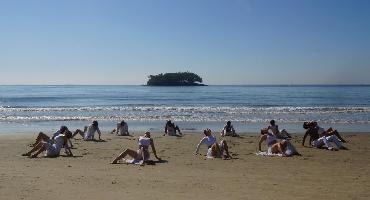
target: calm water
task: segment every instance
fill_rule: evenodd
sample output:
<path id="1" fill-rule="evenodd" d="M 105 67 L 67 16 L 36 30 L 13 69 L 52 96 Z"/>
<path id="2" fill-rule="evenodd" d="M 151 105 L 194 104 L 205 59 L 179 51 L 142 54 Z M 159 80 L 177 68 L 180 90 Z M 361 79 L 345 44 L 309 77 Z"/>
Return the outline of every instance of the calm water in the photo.
<path id="1" fill-rule="evenodd" d="M 78 128 L 88 124 L 92 120 L 99 120 L 102 131 L 107 131 L 112 128 L 116 122 L 125 119 L 129 124 L 129 128 L 134 131 L 154 130 L 155 131 L 162 130 L 165 120 L 171 119 L 178 123 L 186 131 L 196 131 L 209 127 L 215 130 L 221 129 L 225 121 L 229 120 L 233 121 L 235 128 L 240 132 L 256 132 L 272 119 L 276 120 L 281 128 L 286 128 L 293 132 L 303 132 L 301 125 L 304 120 L 316 120 L 324 126 L 333 126 L 341 130 L 359 132 L 369 131 L 370 117 L 370 86 L 219 86 L 197 87 L 156 87 L 134 86 L 0 86 L 0 133 L 26 133 L 42 131 L 49 132 L 56 129 L 62 124 L 69 125 L 71 129 Z"/>

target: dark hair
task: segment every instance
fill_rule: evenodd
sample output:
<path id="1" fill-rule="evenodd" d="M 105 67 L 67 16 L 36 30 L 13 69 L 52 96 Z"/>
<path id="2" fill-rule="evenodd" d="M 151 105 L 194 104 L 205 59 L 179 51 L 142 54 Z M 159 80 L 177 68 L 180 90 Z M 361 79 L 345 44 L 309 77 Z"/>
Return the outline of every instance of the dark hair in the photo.
<path id="1" fill-rule="evenodd" d="M 65 133 L 64 133 L 67 138 L 72 138 L 72 132 L 68 130 L 66 130 Z"/>
<path id="2" fill-rule="evenodd" d="M 270 123 L 271 125 L 275 125 L 275 120 L 271 120 Z"/>
<path id="3" fill-rule="evenodd" d="M 208 132 L 212 132 L 211 131 L 209 128 L 205 128 L 207 129 L 204 129 L 204 133 L 206 136 Z"/>
<path id="4" fill-rule="evenodd" d="M 227 121 L 227 125 L 230 126 L 231 125 L 231 121 Z"/>
<path id="5" fill-rule="evenodd" d="M 64 126 L 64 125 L 60 127 L 60 132 L 62 135 L 65 131 L 69 131 L 68 130 L 67 126 Z"/>
<path id="6" fill-rule="evenodd" d="M 120 123 L 121 126 L 124 126 L 125 122 L 123 119 Z"/>
<path id="7" fill-rule="evenodd" d="M 98 121 L 95 121 L 95 119 L 92 123 L 93 126 L 97 127 L 98 125 Z"/>
<path id="8" fill-rule="evenodd" d="M 309 127 L 309 123 L 308 122 L 304 122 L 303 124 L 303 128 L 306 129 L 310 128 Z"/>

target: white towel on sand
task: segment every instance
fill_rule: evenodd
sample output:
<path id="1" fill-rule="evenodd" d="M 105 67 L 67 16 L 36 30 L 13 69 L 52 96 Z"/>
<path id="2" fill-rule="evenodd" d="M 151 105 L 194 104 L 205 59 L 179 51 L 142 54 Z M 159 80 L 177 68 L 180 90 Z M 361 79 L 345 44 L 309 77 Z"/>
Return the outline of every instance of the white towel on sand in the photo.
<path id="1" fill-rule="evenodd" d="M 123 162 L 127 164 L 131 164 L 140 165 L 143 163 L 143 160 L 133 159 L 123 159 Z"/>
<path id="2" fill-rule="evenodd" d="M 279 154 L 269 153 L 265 151 L 260 151 L 254 154 L 257 154 L 255 155 L 262 156 L 280 156 L 281 158 L 282 154 Z"/>

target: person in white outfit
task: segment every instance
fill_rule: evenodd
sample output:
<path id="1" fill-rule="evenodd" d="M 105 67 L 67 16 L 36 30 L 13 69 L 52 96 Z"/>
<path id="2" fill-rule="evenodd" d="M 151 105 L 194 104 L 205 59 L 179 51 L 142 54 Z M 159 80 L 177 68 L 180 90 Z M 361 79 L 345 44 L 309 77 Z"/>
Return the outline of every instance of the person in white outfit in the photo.
<path id="1" fill-rule="evenodd" d="M 261 135 L 259 140 L 259 144 L 258 148 L 261 153 L 262 150 L 261 145 L 265 140 L 267 143 L 267 153 L 268 155 L 273 154 L 282 154 L 282 156 L 287 156 L 285 157 L 296 155 L 301 155 L 290 141 L 286 140 L 284 140 L 278 141 L 277 137 L 271 130 L 267 129 L 262 129 L 261 131 Z"/>
<path id="2" fill-rule="evenodd" d="M 285 129 L 281 130 L 280 131 L 278 125 L 276 125 L 275 120 L 271 120 L 270 122 L 270 126 L 268 126 L 267 130 L 271 130 L 274 135 L 279 139 L 290 139 L 291 137 L 291 136 Z"/>
<path id="3" fill-rule="evenodd" d="M 61 126 L 59 130 L 54 133 L 53 134 L 51 138 L 49 136 L 42 132 L 39 132 L 39 133 L 34 144 L 33 144 L 29 146 L 33 146 L 32 147 L 37 145 L 38 143 L 43 141 L 44 142 L 53 142 L 56 136 L 60 135 L 58 134 L 63 134 L 67 131 L 69 131 L 67 127 L 65 126 Z M 68 139 L 68 144 L 69 142 L 70 147 L 73 147 L 72 143 L 70 139 Z"/>
<path id="4" fill-rule="evenodd" d="M 227 121 L 227 122 L 221 132 L 221 137 L 228 136 L 237 137 L 240 135 L 236 134 L 236 133 L 234 128 L 232 124 L 231 125 L 231 121 Z"/>
<path id="5" fill-rule="evenodd" d="M 116 135 L 125 136 L 129 136 L 128 126 L 126 122 L 123 120 L 119 123 L 117 123 L 117 128 L 112 130 L 111 134 L 116 133 Z"/>
<path id="6" fill-rule="evenodd" d="M 22 156 L 28 156 L 32 158 L 36 158 L 39 154 L 45 151 L 46 151 L 45 157 L 58 157 L 60 154 L 61 149 L 64 147 L 66 155 L 69 156 L 73 156 L 73 155 L 69 146 L 68 145 L 68 139 L 72 137 L 72 133 L 69 131 L 65 131 L 64 134 L 60 134 L 55 137 L 54 140 L 49 140 L 48 142 L 42 141 L 41 141 L 34 146 L 29 152 L 22 154 Z M 31 154 L 34 153 L 33 155 Z"/>
<path id="7" fill-rule="evenodd" d="M 341 142 L 346 143 L 346 140 L 341 136 L 337 130 L 332 128 L 333 127 L 329 127 L 326 131 L 324 128 L 320 127 L 316 121 L 313 121 L 308 123 L 312 123 L 312 126 L 315 126 L 317 128 L 318 132 L 319 135 L 322 136 L 328 136 L 335 135 Z"/>
<path id="8" fill-rule="evenodd" d="M 114 159 L 111 163 L 112 164 L 117 164 L 119 160 L 120 160 L 124 158 L 128 155 L 133 158 L 134 158 L 134 163 L 140 163 L 141 166 L 145 165 L 146 161 L 148 161 L 150 157 L 149 148 L 150 145 L 151 147 L 154 155 L 156 159 L 160 161 L 161 160 L 157 155 L 153 140 L 151 137 L 150 132 L 145 132 L 145 134 L 144 135 L 139 137 L 138 140 L 139 149 L 137 151 L 130 149 L 126 149 Z"/>
<path id="9" fill-rule="evenodd" d="M 182 135 L 181 131 L 179 127 L 173 123 L 171 122 L 173 121 L 169 120 L 166 123 L 165 128 L 165 132 L 163 136 L 167 135 L 166 134 L 170 136 L 178 136 L 182 136 Z M 178 135 L 176 134 L 177 131 L 180 134 Z"/>
<path id="10" fill-rule="evenodd" d="M 73 135 L 72 138 L 76 135 L 79 134 L 82 136 L 85 141 L 95 140 L 94 136 L 95 132 L 97 132 L 99 136 L 99 140 L 101 140 L 101 133 L 99 128 L 98 123 L 97 121 L 93 121 L 91 125 L 87 127 L 87 126 L 84 127 L 84 131 L 83 131 L 79 129 L 76 130 Z"/>
<path id="11" fill-rule="evenodd" d="M 304 122 L 303 127 L 303 128 L 307 130 L 304 136 L 303 135 L 302 146 L 304 146 L 306 138 L 309 134 L 310 138 L 310 144 L 315 147 L 319 148 L 323 148 L 325 145 L 328 150 L 338 150 L 336 149 L 348 150 L 348 148 L 346 148 L 338 138 L 336 135 L 325 135 L 321 136 L 319 133 L 319 127 L 314 124 L 315 123 L 308 122 Z M 334 146 L 330 143 L 334 143 L 336 145 L 337 149 L 333 147 Z"/>
<path id="12" fill-rule="evenodd" d="M 212 131 L 208 128 L 203 131 L 205 136 L 201 139 L 196 148 L 195 155 L 199 154 L 199 151 L 200 145 L 205 144 L 206 144 L 208 148 L 207 153 L 207 158 L 221 158 L 225 159 L 232 158 L 229 154 L 227 142 L 224 140 L 223 140 L 219 143 L 217 143 L 216 137 L 212 135 Z"/>

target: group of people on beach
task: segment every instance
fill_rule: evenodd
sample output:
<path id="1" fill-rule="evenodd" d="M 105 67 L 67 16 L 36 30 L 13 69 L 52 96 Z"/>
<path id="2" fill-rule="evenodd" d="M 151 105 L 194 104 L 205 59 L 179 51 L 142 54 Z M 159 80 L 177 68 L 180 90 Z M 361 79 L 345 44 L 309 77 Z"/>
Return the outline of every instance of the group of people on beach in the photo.
<path id="1" fill-rule="evenodd" d="M 40 132 L 37 137 L 35 143 L 31 145 L 32 149 L 26 153 L 22 154 L 23 156 L 36 157 L 41 153 L 45 151 L 47 157 L 58 157 L 62 148 L 65 149 L 66 156 L 73 156 L 71 149 L 73 146 L 71 139 L 79 135 L 86 141 L 95 140 L 95 133 L 98 133 L 98 140 L 101 140 L 101 132 L 97 121 L 93 121 L 90 126 L 85 126 L 83 130 L 78 129 L 73 133 L 64 125 L 50 137 L 44 133 Z M 284 129 L 280 131 L 274 120 L 270 120 L 270 125 L 266 128 L 261 129 L 261 136 L 259 137 L 258 150 L 262 153 L 262 144 L 265 140 L 267 144 L 267 155 L 277 154 L 285 156 L 301 155 L 291 142 L 292 136 Z M 302 144 L 304 147 L 307 136 L 310 136 L 310 145 L 317 148 L 325 148 L 329 150 L 347 149 L 343 144 L 344 140 L 337 130 L 330 128 L 326 130 L 320 127 L 316 121 L 303 122 L 303 128 L 307 130 L 303 137 Z M 150 146 L 154 155 L 157 160 L 161 160 L 157 155 L 155 145 L 150 132 L 146 132 L 138 138 L 138 150 L 126 149 L 110 162 L 114 165 L 127 156 L 133 157 L 132 163 L 143 165 L 150 159 L 149 146 Z M 204 144 L 207 145 L 208 149 L 206 154 L 207 158 L 215 158 L 232 159 L 226 140 L 222 140 L 218 143 L 216 137 L 209 128 L 203 130 L 204 136 L 200 141 L 196 147 L 195 154 L 199 154 L 200 145 Z M 170 120 L 168 120 L 165 125 L 164 135 L 176 136 L 182 137 L 181 129 Z M 128 125 L 124 120 L 116 124 L 118 125 L 109 133 L 124 136 L 129 136 Z M 220 133 L 221 137 L 230 136 L 235 137 L 239 137 L 230 121 L 228 121 Z M 336 146 L 336 149 L 332 144 L 333 142 Z"/>

